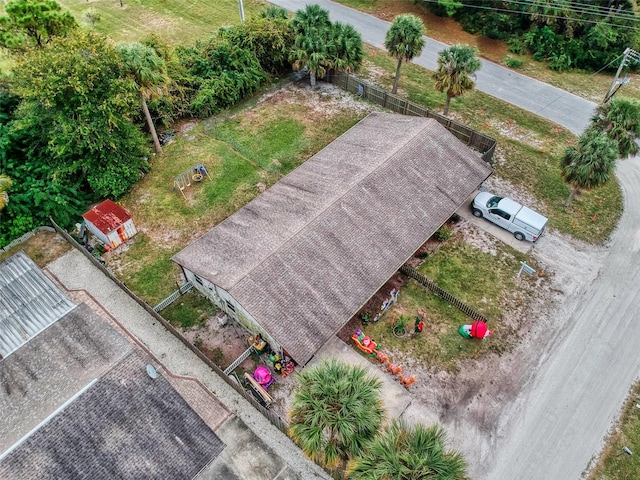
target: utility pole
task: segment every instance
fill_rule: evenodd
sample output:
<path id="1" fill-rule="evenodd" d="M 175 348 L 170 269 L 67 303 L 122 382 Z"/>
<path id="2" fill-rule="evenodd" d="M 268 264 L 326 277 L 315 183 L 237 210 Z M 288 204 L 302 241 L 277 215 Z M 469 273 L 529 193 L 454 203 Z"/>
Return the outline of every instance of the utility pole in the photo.
<path id="1" fill-rule="evenodd" d="M 640 63 L 640 53 L 635 51 L 630 48 L 626 48 L 623 54 L 623 58 L 617 71 L 613 81 L 603 101 L 603 104 L 606 104 L 615 94 L 622 86 L 629 82 L 629 81 L 626 77 L 621 80 L 619 80 L 620 73 L 625 66 L 632 62 Z"/>
<path id="2" fill-rule="evenodd" d="M 240 13 L 241 22 L 243 22 L 244 24 L 245 18 L 243 3 L 243 0 L 238 0 Z"/>

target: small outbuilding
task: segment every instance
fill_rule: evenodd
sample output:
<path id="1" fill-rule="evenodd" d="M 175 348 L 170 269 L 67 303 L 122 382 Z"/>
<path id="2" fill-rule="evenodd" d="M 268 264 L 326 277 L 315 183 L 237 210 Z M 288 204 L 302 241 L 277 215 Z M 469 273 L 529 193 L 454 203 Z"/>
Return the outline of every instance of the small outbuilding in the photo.
<path id="1" fill-rule="evenodd" d="M 122 244 L 135 235 L 137 231 L 132 218 L 128 212 L 121 206 L 110 200 L 105 200 L 84 214 L 83 217 L 87 230 L 93 234 L 103 243 L 115 249 Z"/>

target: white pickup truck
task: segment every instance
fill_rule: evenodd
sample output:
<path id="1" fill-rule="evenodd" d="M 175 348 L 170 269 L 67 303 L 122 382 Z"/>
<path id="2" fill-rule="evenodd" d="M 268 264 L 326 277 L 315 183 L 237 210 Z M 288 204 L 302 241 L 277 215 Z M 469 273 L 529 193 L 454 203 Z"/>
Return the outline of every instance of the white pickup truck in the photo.
<path id="1" fill-rule="evenodd" d="M 510 199 L 498 196 L 488 192 L 481 192 L 477 194 L 472 203 L 472 211 L 473 215 L 479 218 L 484 218 L 513 233 L 516 240 L 528 240 L 534 242 L 541 236 L 548 222 L 547 218 L 528 208 Z"/>

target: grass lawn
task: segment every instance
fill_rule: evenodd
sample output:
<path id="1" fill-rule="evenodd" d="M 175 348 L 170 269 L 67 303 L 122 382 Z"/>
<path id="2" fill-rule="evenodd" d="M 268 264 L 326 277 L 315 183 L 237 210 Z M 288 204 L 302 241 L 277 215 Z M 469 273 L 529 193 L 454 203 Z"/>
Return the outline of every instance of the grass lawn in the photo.
<path id="1" fill-rule="evenodd" d="M 134 42 L 154 32 L 171 44 L 190 44 L 197 40 L 203 40 L 211 36 L 220 26 L 240 23 L 238 0 L 122 0 L 122 6 L 118 0 L 94 0 L 83 2 L 67 0 L 58 0 L 62 8 L 70 11 L 81 26 L 107 35 L 119 42 Z M 244 0 L 245 17 L 250 17 L 266 7 L 268 2 L 261 0 Z M 93 25 L 87 22 L 87 12 L 99 18 Z"/>
<path id="2" fill-rule="evenodd" d="M 409 0 L 334 0 L 340 3 L 371 14 L 390 22 L 400 13 L 412 13 L 422 18 L 428 36 L 449 45 L 462 43 L 478 47 L 481 57 L 506 66 L 505 61 L 508 57 L 520 59 L 524 63 L 515 71 L 553 85 L 598 103 L 602 101 L 613 80 L 613 73 L 601 73 L 597 74 L 577 70 L 569 72 L 556 72 L 548 68 L 545 63 L 535 61 L 528 55 L 516 55 L 509 52 L 505 43 L 464 32 L 459 24 L 453 19 L 446 17 L 439 17 L 431 13 L 424 7 Z M 640 74 L 636 73 L 629 76 L 633 81 L 623 87 L 618 95 L 634 98 L 640 98 Z"/>
<path id="3" fill-rule="evenodd" d="M 441 299 L 420 284 L 412 280 L 402 287 L 397 304 L 377 323 L 371 323 L 365 329 L 366 333 L 376 340 L 386 352 L 400 351 L 425 366 L 440 368 L 451 371 L 456 370 L 461 359 L 477 356 L 488 351 L 500 353 L 508 350 L 515 338 L 511 327 L 503 322 L 503 308 L 506 303 L 526 301 L 526 297 L 531 294 L 536 279 L 522 277 L 518 284 L 514 278 L 521 260 L 533 261 L 502 244 L 495 254 L 486 253 L 470 245 L 455 235 L 419 267 L 419 271 L 434 281 L 443 288 L 477 310 L 488 318 L 488 327 L 496 333 L 487 341 L 465 339 L 459 335 L 458 328 L 464 324 L 471 324 L 471 319 L 447 302 Z M 406 328 L 409 333 L 400 339 L 393 335 L 391 323 L 395 311 L 396 319 L 402 316 L 407 320 Z M 414 334 L 414 320 L 420 310 L 426 311 L 423 333 Z"/>
<path id="4" fill-rule="evenodd" d="M 204 326 L 208 318 L 214 316 L 218 311 L 212 302 L 196 291 L 192 290 L 182 296 L 173 303 L 161 311 L 162 316 L 175 326 L 186 330 L 198 326 Z"/>
<path id="5" fill-rule="evenodd" d="M 575 141 L 574 135 L 549 121 L 478 91 L 474 91 L 452 100 L 450 114 L 453 119 L 494 137 L 498 140 L 498 148 L 494 160 L 496 175 L 507 180 L 524 191 L 533 194 L 540 203 L 537 208 L 550 219 L 549 226 L 580 239 L 595 243 L 603 243 L 614 229 L 622 210 L 622 194 L 615 178 L 602 188 L 580 194 L 570 209 L 564 209 L 564 203 L 571 189 L 561 180 L 559 161 L 564 149 Z M 428 71 L 414 64 L 403 65 L 399 93 L 411 100 L 436 111 L 441 111 L 446 97 L 435 90 Z M 379 50 L 367 48 L 367 62 L 362 73 L 364 77 L 372 77 L 379 86 L 391 88 L 396 64 L 394 59 Z"/>
<path id="6" fill-rule="evenodd" d="M 631 389 L 618 426 L 608 439 L 598 463 L 590 472 L 589 480 L 636 479 L 640 478 L 640 407 L 640 381 Z M 622 451 L 625 446 L 632 452 L 631 456 Z"/>
<path id="7" fill-rule="evenodd" d="M 260 186 L 268 187 L 356 123 L 366 112 L 344 110 L 325 118 L 321 111 L 314 116 L 302 96 L 296 100 L 294 91 L 291 103 L 283 101 L 281 96 L 235 115 L 225 114 L 207 121 L 181 124 L 182 132 L 173 143 L 165 147 L 163 156 L 154 157 L 151 170 L 121 202 L 131 213 L 140 231 L 130 248 L 124 253 L 113 252 L 114 270 L 127 285 L 153 306 L 174 290 L 180 270 L 169 258 L 196 238 L 240 208 L 260 193 Z M 173 187 L 173 177 L 201 162 L 205 164 L 211 177 L 184 189 L 185 197 Z"/>

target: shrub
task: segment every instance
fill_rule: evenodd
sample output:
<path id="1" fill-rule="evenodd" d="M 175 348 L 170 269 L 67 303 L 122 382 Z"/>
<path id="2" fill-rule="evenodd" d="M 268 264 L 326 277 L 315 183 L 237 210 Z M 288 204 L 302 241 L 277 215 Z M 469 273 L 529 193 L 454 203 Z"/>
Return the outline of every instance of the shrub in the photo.
<path id="1" fill-rule="evenodd" d="M 524 61 L 523 59 L 513 57 L 509 56 L 507 56 L 503 59 L 504 63 L 507 67 L 515 69 L 519 68 L 523 65 Z"/>
<path id="2" fill-rule="evenodd" d="M 444 225 L 438 229 L 434 235 L 434 238 L 439 241 L 442 242 L 446 241 L 450 239 L 452 235 L 452 228 L 448 226 Z"/>

